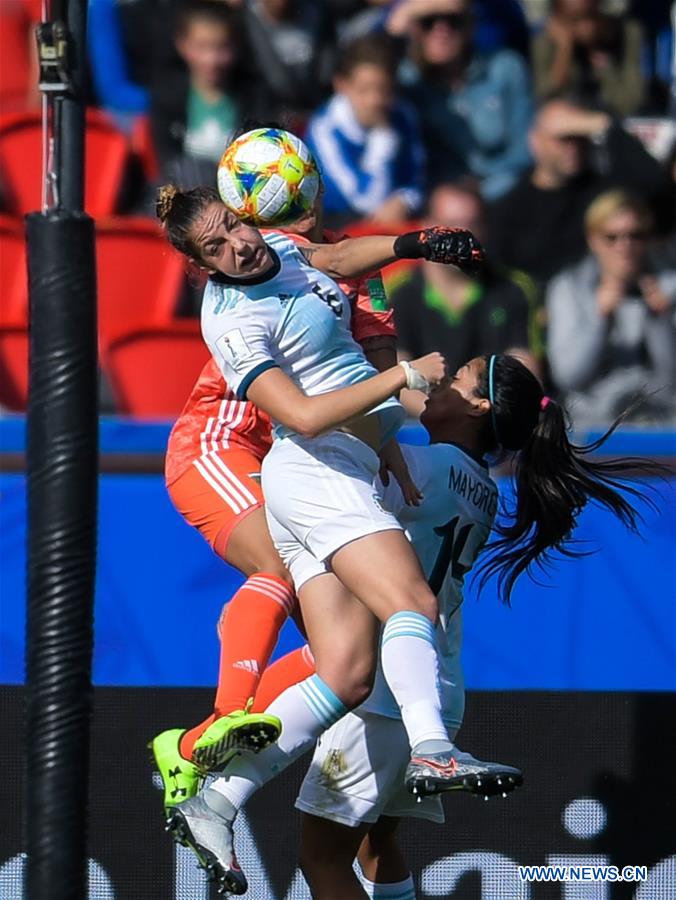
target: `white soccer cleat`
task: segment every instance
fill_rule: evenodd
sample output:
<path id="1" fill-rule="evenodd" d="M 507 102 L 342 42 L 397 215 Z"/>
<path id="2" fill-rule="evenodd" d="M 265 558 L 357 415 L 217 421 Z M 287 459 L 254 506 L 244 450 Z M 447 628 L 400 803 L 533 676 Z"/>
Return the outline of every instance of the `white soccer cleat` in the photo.
<path id="1" fill-rule="evenodd" d="M 170 832 L 176 842 L 191 849 L 197 858 L 199 866 L 205 870 L 208 880 L 217 882 L 219 893 L 227 892 L 237 895 L 243 895 L 248 887 L 247 880 L 237 861 L 234 850 L 233 822 L 217 814 L 199 795 L 177 805 L 168 811 L 166 830 Z"/>

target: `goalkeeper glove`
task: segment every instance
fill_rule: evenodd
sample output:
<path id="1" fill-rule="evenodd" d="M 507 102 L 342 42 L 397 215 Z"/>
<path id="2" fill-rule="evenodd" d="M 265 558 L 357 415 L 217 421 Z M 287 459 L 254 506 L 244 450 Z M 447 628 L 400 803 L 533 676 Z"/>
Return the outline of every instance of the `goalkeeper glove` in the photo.
<path id="1" fill-rule="evenodd" d="M 399 236 L 394 243 L 394 252 L 397 257 L 403 259 L 425 259 L 429 261 L 456 266 L 466 273 L 474 273 L 485 259 L 484 251 L 478 240 L 467 229 L 439 226 L 435 226 L 415 232 L 410 232 Z"/>

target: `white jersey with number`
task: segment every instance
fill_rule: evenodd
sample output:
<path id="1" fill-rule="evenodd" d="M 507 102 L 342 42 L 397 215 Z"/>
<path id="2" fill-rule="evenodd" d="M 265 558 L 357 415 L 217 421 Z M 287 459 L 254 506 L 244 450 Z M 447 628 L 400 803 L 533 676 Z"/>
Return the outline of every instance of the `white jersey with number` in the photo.
<path id="1" fill-rule="evenodd" d="M 383 507 L 394 513 L 406 530 L 432 589 L 439 601 L 439 624 L 437 629 L 443 714 L 445 724 L 455 729 L 461 725 L 464 706 L 464 688 L 460 652 L 462 637 L 461 605 L 463 597 L 463 581 L 489 537 L 497 507 L 498 491 L 486 467 L 456 445 L 439 443 L 424 447 L 403 445 L 402 450 L 412 478 L 425 498 L 419 507 L 407 506 L 394 477 L 386 488 L 380 485 Z M 399 718 L 400 712 L 379 665 L 374 688 L 370 696 L 360 709 L 370 713 Z"/>
<path id="2" fill-rule="evenodd" d="M 279 367 L 310 397 L 361 382 L 377 374 L 352 336 L 350 329 L 350 301 L 333 280 L 309 265 L 294 242 L 282 234 L 271 233 L 264 236 L 275 264 L 270 273 L 250 283 L 233 283 L 217 277 L 209 280 L 203 297 L 201 319 L 203 337 L 230 388 L 242 399 L 246 399 L 248 388 L 257 377 L 270 368 Z M 396 432 L 404 417 L 403 407 L 392 397 L 371 412 L 380 416 L 383 441 Z M 291 436 L 291 430 L 275 422 L 275 437 Z"/>

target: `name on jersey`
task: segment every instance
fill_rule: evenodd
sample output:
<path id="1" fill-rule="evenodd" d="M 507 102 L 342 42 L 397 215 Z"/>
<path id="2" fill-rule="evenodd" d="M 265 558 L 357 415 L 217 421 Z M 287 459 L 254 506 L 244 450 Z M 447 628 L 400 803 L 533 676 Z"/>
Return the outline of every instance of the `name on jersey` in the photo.
<path id="1" fill-rule="evenodd" d="M 492 517 L 496 514 L 498 495 L 496 490 L 489 487 L 481 480 L 473 478 L 464 471 L 451 466 L 449 477 L 449 488 L 479 509 Z"/>

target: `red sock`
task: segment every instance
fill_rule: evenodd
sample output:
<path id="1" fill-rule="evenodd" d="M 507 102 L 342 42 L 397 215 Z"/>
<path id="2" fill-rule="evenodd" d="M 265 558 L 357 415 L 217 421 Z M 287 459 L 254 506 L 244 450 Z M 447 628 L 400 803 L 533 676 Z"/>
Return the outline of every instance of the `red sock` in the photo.
<path id="1" fill-rule="evenodd" d="M 314 660 L 308 644 L 282 657 L 265 670 L 259 684 L 252 709 L 255 712 L 262 712 L 286 689 L 304 680 L 315 672 L 315 665 Z"/>
<path id="2" fill-rule="evenodd" d="M 184 734 L 180 744 L 180 752 L 186 759 L 190 759 L 195 741 L 216 718 L 245 707 L 249 699 L 255 696 L 259 681 L 277 641 L 280 630 L 293 609 L 294 595 L 288 584 L 275 575 L 258 573 L 249 578 L 235 594 L 228 605 L 220 624 L 221 651 L 218 683 L 214 705 L 214 714 L 202 723 Z"/>

